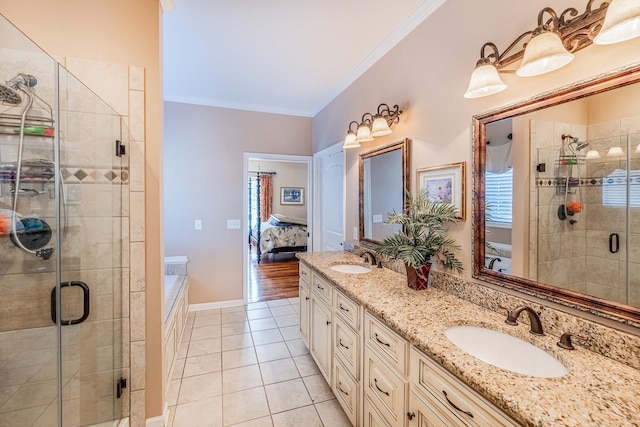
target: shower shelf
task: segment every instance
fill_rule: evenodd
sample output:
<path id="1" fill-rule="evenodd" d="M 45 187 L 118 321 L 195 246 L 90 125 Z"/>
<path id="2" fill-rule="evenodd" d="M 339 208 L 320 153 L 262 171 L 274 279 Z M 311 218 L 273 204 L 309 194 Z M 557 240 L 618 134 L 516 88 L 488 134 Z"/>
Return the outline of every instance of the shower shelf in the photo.
<path id="1" fill-rule="evenodd" d="M 55 137 L 54 119 L 44 116 L 31 116 L 27 115 L 25 118 L 25 130 L 24 135 L 27 136 L 50 138 Z M 18 136 L 20 131 L 21 121 L 21 115 L 2 113 L 0 115 L 0 134 Z"/>
<path id="2" fill-rule="evenodd" d="M 55 168 L 53 163 L 46 160 L 34 159 L 36 160 L 26 160 L 22 162 L 21 182 L 26 183 L 44 183 L 51 182 L 55 175 Z M 14 182 L 16 177 L 16 163 L 7 163 L 3 164 L 0 164 L 0 182 Z"/>
<path id="3" fill-rule="evenodd" d="M 582 165 L 585 164 L 585 158 L 583 157 L 577 157 L 570 155 L 560 155 L 557 159 L 555 163 L 558 166 L 570 166 L 580 164 Z"/>

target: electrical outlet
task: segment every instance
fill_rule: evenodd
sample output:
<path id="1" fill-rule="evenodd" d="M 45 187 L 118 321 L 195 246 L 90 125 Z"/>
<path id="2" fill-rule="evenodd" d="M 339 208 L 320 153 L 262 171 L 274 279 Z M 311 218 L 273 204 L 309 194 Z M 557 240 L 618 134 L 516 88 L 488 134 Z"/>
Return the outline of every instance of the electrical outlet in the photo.
<path id="1" fill-rule="evenodd" d="M 358 240 L 358 227 L 355 227 L 354 225 L 352 235 L 353 240 Z"/>
<path id="2" fill-rule="evenodd" d="M 202 230 L 203 224 L 201 219 L 196 219 L 194 223 L 194 229 L 197 230 Z"/>
<path id="3" fill-rule="evenodd" d="M 383 215 L 381 214 L 375 214 L 377 215 L 373 215 L 373 223 L 382 223 L 383 221 Z"/>
<path id="4" fill-rule="evenodd" d="M 240 229 L 241 225 L 241 223 L 240 219 L 228 219 L 227 222 L 227 229 Z"/>

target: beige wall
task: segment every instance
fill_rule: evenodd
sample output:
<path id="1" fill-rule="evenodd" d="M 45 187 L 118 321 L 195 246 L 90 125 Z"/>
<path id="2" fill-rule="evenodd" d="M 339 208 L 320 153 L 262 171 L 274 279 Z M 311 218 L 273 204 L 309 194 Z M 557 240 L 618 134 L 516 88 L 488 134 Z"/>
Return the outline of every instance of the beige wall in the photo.
<path id="1" fill-rule="evenodd" d="M 109 63 L 135 65 L 145 68 L 145 138 L 147 142 L 145 152 L 146 210 L 146 341 L 147 345 L 146 378 L 146 391 L 132 395 L 132 405 L 139 407 L 146 400 L 146 418 L 162 414 L 162 398 L 161 331 L 162 238 L 161 221 L 161 141 L 162 105 L 160 44 L 161 24 L 160 6 L 157 0 L 113 0 L 98 2 L 78 0 L 53 1 L 49 0 L 26 0 L 18 2 L 7 0 L 0 0 L 0 12 L 44 49 L 57 58 L 66 57 L 88 59 Z"/>
<path id="2" fill-rule="evenodd" d="M 525 79 L 511 74 L 502 76 L 509 87 L 506 91 L 490 97 L 472 100 L 462 98 L 483 42 L 492 40 L 502 50 L 521 33 L 535 27 L 538 12 L 545 6 L 552 6 L 558 11 L 572 5 L 582 12 L 585 1 L 555 1 L 539 0 L 524 2 L 493 0 L 474 2 L 462 0 L 448 0 L 445 4 L 317 115 L 313 118 L 313 151 L 317 152 L 344 138 L 348 123 L 368 111 L 373 111 L 380 102 L 399 104 L 405 112 L 391 135 L 363 145 L 360 149 L 350 150 L 346 152 L 346 237 L 350 241 L 351 231 L 358 223 L 358 181 L 357 158 L 359 152 L 406 137 L 413 138 L 411 170 L 412 186 L 415 181 L 415 169 L 466 160 L 470 170 L 472 158 L 472 116 L 621 66 L 640 61 L 640 39 L 608 47 L 592 46 L 578 53 L 574 62 L 561 70 L 542 76 Z M 471 277 L 472 222 L 469 215 L 466 221 L 453 227 L 453 236 L 463 245 L 460 257 L 465 267 L 464 277 Z M 472 199 L 471 191 L 466 191 L 466 204 L 470 211 Z M 467 179 L 467 189 L 471 188 L 472 178 L 469 172 Z"/>
<path id="3" fill-rule="evenodd" d="M 307 163 L 285 162 L 262 160 L 250 160 L 248 168 L 251 172 L 256 170 L 276 172 L 273 178 L 273 213 L 298 218 L 307 218 L 308 196 L 308 191 L 307 187 L 308 179 L 308 168 Z M 303 205 L 283 205 L 280 203 L 281 199 L 281 187 L 294 187 L 303 188 Z M 251 177 L 255 177 L 255 174 L 250 174 Z"/>
<path id="4" fill-rule="evenodd" d="M 243 229 L 226 229 L 227 219 L 241 219 L 243 228 L 246 223 L 243 212 L 243 152 L 258 153 L 300 155 L 311 155 L 311 119 L 307 118 L 193 105 L 169 102 L 165 102 L 164 152 L 165 156 L 165 251 L 167 256 L 189 256 L 190 304 L 196 304 L 239 299 L 243 298 L 242 281 L 242 255 L 247 246 L 243 239 Z M 194 231 L 194 219 L 203 219 L 203 230 Z"/>

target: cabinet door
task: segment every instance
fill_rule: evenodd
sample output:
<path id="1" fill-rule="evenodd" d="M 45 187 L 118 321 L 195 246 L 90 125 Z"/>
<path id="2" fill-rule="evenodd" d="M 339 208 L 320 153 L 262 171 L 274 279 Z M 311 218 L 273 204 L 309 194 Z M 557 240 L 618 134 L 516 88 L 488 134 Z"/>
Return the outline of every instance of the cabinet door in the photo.
<path id="1" fill-rule="evenodd" d="M 311 303 L 310 298 L 311 297 L 309 285 L 304 285 L 301 281 L 299 289 L 299 301 L 300 307 L 299 314 L 300 318 L 299 325 L 301 337 L 308 349 L 310 344 L 309 340 L 310 326 L 310 307 Z"/>
<path id="2" fill-rule="evenodd" d="M 331 356 L 332 350 L 331 333 L 332 329 L 331 325 L 332 319 L 331 311 L 323 302 L 312 296 L 311 301 L 311 310 L 310 353 L 314 358 L 321 372 L 329 384 L 331 384 L 331 366 L 332 360 Z"/>
<path id="3" fill-rule="evenodd" d="M 437 403 L 424 398 L 422 395 L 419 395 L 412 391 L 409 400 L 409 408 L 407 413 L 407 417 L 409 421 L 409 427 L 465 427 L 464 423 L 458 419 L 452 414 L 446 412 L 446 410 L 439 410 Z"/>

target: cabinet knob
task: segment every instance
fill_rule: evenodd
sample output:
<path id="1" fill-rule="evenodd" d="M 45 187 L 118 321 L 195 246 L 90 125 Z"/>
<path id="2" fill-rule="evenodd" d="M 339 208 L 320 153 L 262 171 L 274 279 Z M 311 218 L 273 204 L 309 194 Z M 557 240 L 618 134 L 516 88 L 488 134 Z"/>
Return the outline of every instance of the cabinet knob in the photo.
<path id="1" fill-rule="evenodd" d="M 408 411 L 407 416 L 409 420 L 413 420 L 414 416 L 415 418 L 415 413 L 413 412 L 409 412 Z"/>
<path id="2" fill-rule="evenodd" d="M 311 298 L 309 297 L 305 297 L 305 300 L 309 300 Z"/>
<path id="3" fill-rule="evenodd" d="M 326 325 L 330 325 L 331 322 L 330 321 L 326 321 Z"/>

